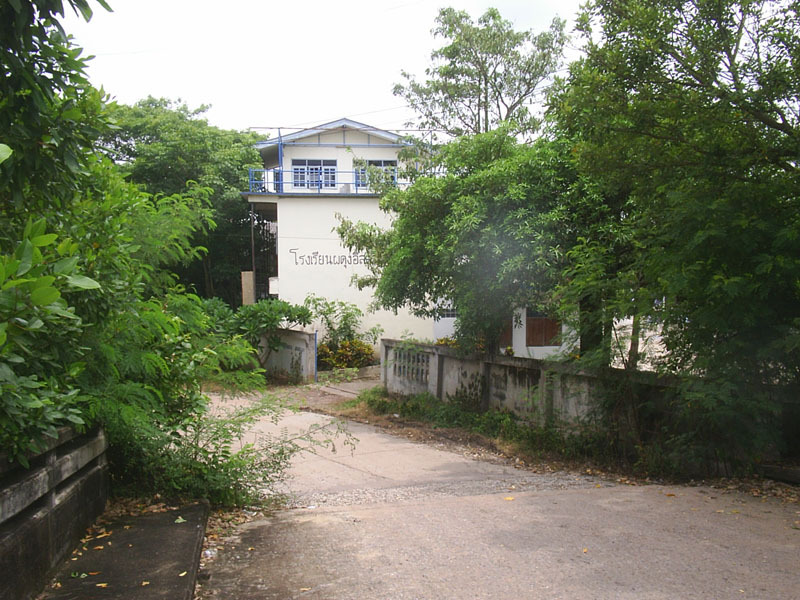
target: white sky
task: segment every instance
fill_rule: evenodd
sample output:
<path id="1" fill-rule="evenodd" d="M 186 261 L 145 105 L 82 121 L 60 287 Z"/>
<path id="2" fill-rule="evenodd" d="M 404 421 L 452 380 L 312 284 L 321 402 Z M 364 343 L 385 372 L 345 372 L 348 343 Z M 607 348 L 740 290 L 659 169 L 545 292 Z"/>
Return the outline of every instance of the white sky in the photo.
<path id="1" fill-rule="evenodd" d="M 519 30 L 545 31 L 555 15 L 567 19 L 570 33 L 581 0 L 503 0 L 492 2 L 461 0 L 305 0 L 299 3 L 258 0 L 108 0 L 114 12 L 108 13 L 94 2 L 95 15 L 88 25 L 70 13 L 63 24 L 87 54 L 94 55 L 89 68 L 90 80 L 122 103 L 131 104 L 149 95 L 183 100 L 193 109 L 204 103 L 213 106 L 206 116 L 211 124 L 230 129 L 311 126 L 346 117 L 385 129 L 400 129 L 411 115 L 402 99 L 392 95 L 393 84 L 401 82 L 401 69 L 423 79 L 431 51 L 444 43 L 430 34 L 439 7 L 450 6 L 468 12 L 475 20 L 492 5 Z"/>

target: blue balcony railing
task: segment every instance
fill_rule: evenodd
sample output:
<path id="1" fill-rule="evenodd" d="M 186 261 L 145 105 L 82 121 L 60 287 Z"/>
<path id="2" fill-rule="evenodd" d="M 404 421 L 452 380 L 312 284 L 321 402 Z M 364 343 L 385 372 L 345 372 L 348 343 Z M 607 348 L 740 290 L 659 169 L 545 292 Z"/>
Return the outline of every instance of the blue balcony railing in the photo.
<path id="1" fill-rule="evenodd" d="M 279 194 L 376 194 L 374 187 L 370 184 L 370 180 L 378 177 L 385 182 L 401 186 L 405 183 L 398 180 L 397 168 L 383 168 L 381 173 L 375 173 L 374 169 L 339 170 L 334 167 L 321 166 L 287 169 L 249 169 L 249 189 L 250 193 Z"/>

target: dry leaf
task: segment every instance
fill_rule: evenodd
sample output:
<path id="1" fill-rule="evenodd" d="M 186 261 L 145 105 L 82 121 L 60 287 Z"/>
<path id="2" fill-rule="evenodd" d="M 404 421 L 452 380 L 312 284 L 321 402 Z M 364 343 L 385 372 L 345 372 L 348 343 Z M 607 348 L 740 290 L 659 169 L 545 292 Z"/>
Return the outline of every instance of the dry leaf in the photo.
<path id="1" fill-rule="evenodd" d="M 506 497 L 503 499 L 507 501 L 511 501 L 515 500 L 515 498 L 510 496 Z"/>
<path id="2" fill-rule="evenodd" d="M 665 496 L 671 497 L 675 497 L 675 494 L 673 493 L 666 493 Z"/>
<path id="3" fill-rule="evenodd" d="M 583 553 L 588 553 L 588 548 L 584 548 L 583 551 Z"/>
<path id="4" fill-rule="evenodd" d="M 100 572 L 90 572 L 88 573 L 90 576 L 94 576 L 100 574 Z"/>
<path id="5" fill-rule="evenodd" d="M 183 572 L 178 575 L 180 577 L 184 577 L 187 573 L 186 571 Z"/>
<path id="6" fill-rule="evenodd" d="M 146 586 L 150 584 L 150 582 L 148 581 L 142 581 L 141 586 Z"/>
<path id="7" fill-rule="evenodd" d="M 101 545 L 93 547 L 94 550 L 103 550 L 105 547 Z"/>
<path id="8" fill-rule="evenodd" d="M 108 583 L 100 583 L 96 584 L 96 587 L 104 588 L 108 587 Z"/>

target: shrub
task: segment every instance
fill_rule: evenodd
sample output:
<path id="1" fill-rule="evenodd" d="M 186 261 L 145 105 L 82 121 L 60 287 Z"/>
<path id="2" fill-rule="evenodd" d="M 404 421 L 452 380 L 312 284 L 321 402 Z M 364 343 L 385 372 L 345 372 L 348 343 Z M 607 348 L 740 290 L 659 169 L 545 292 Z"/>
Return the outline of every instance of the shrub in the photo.
<path id="1" fill-rule="evenodd" d="M 311 321 L 312 315 L 311 310 L 304 306 L 293 305 L 282 300 L 269 300 L 261 300 L 255 304 L 242 306 L 236 313 L 234 319 L 238 331 L 252 346 L 258 350 L 258 359 L 260 364 L 264 369 L 271 352 L 280 349 L 280 337 L 277 329 L 294 325 L 308 325 Z M 266 347 L 262 349 L 261 344 L 263 338 L 266 338 Z"/>
<path id="2" fill-rule="evenodd" d="M 374 363 L 374 355 L 372 345 L 378 341 L 383 330 L 377 326 L 363 332 L 360 330 L 362 311 L 354 304 L 341 301 L 332 301 L 312 295 L 305 300 L 305 305 L 321 323 L 324 328 L 324 336 L 317 349 L 318 364 L 321 370 L 352 368 L 360 368 Z"/>
<path id="3" fill-rule="evenodd" d="M 359 340 L 343 341 L 336 350 L 332 350 L 328 345 L 323 343 L 318 346 L 318 359 L 319 365 L 322 370 L 353 368 L 361 368 L 374 363 L 374 351 L 371 345 Z"/>

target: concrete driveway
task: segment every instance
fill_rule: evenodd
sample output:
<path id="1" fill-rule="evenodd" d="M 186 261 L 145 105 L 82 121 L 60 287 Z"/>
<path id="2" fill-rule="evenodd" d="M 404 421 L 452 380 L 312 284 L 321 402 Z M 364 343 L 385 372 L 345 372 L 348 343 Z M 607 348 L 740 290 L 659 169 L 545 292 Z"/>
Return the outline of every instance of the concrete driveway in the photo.
<path id="1" fill-rule="evenodd" d="M 293 466 L 293 507 L 269 518 L 242 525 L 207 569 L 210 577 L 201 587 L 200 597 L 244 600 L 273 598 L 354 599 L 514 598 L 549 599 L 800 599 L 800 532 L 794 525 L 800 518 L 800 506 L 702 487 L 627 486 L 572 473 L 536 474 L 505 465 L 476 461 L 462 455 L 389 435 L 367 425 L 349 425 L 359 442 L 353 455 L 345 449 L 300 457 Z M 299 413 L 286 418 L 279 426 L 297 430 L 328 418 L 310 413 Z"/>

